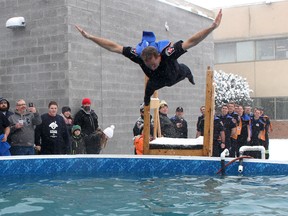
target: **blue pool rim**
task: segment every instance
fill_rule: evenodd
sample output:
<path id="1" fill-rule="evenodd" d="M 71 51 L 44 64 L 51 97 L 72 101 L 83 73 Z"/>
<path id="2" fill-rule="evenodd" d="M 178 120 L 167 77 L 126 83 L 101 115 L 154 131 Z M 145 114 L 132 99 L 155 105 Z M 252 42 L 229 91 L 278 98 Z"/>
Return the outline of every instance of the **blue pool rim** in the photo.
<path id="1" fill-rule="evenodd" d="M 94 176 L 99 177 L 145 177 L 175 175 L 203 175 L 216 176 L 221 167 L 220 158 L 191 156 L 161 156 L 145 155 L 141 156 L 135 155 L 109 155 L 102 154 L 98 155 L 46 155 L 24 156 L 8 156 L 0 157 L 0 176 L 30 176 L 34 175 L 39 176 L 68 175 Z M 288 161 L 278 161 L 254 159 L 244 159 L 243 162 L 244 169 L 241 175 L 250 176 L 283 175 L 288 175 Z M 225 168 L 225 175 L 239 175 L 238 170 L 239 162 L 234 162 Z M 226 164 L 234 158 L 226 158 L 225 161 Z"/>

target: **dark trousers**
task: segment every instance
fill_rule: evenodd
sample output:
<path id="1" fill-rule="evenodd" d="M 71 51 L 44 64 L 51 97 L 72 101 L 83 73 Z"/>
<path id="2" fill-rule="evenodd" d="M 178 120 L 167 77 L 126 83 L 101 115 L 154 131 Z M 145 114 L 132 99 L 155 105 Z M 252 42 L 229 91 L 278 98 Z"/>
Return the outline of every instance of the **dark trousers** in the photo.
<path id="1" fill-rule="evenodd" d="M 32 146 L 11 146 L 10 151 L 11 155 L 34 155 L 35 153 L 34 147 Z"/>

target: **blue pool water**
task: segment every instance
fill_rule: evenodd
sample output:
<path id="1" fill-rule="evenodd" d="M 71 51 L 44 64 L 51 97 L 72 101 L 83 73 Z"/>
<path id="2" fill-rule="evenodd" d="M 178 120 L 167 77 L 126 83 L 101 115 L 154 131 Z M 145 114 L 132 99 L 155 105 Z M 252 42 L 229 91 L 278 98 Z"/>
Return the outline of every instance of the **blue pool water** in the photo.
<path id="1" fill-rule="evenodd" d="M 239 175 L 237 161 L 226 168 L 226 175 L 222 176 L 216 174 L 221 165 L 220 158 L 167 156 L 145 156 L 95 155 L 64 155 L 62 156 L 0 157 L 0 215 L 42 215 L 63 216 L 78 215 L 114 216 L 161 215 L 165 216 L 218 215 L 288 215 L 288 208 L 286 204 L 288 196 L 288 162 L 272 161 L 251 159 L 243 161 L 244 171 Z M 226 164 L 233 159 L 227 159 Z"/>
<path id="2" fill-rule="evenodd" d="M 27 215 L 31 216 L 35 215 L 90 215 L 105 216 L 109 215 L 114 216 L 163 215 L 167 216 L 202 215 L 274 215 L 287 215 L 288 211 L 287 201 L 288 197 L 288 177 L 284 176 L 276 176 L 272 177 L 264 176 L 251 177 L 237 176 L 215 177 L 207 176 L 173 176 L 135 179 L 131 178 L 106 178 L 66 176 L 55 177 L 51 178 L 23 178 L 19 179 L 11 178 L 1 178 L 1 184 L 2 188 L 0 191 L 0 215 Z"/>

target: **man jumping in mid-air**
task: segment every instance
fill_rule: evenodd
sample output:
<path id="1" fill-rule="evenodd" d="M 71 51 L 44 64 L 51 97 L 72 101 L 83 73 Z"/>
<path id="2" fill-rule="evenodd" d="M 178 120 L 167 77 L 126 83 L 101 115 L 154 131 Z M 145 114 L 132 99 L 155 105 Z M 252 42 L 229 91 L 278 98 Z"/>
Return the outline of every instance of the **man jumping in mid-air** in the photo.
<path id="1" fill-rule="evenodd" d="M 222 18 L 222 10 L 220 10 L 216 18 L 211 26 L 198 32 L 185 41 L 179 41 L 173 44 L 169 43 L 160 43 L 155 42 L 155 37 L 153 32 L 143 32 L 142 42 L 135 48 L 122 46 L 112 41 L 89 34 L 77 25 L 75 26 L 78 30 L 85 38 L 89 39 L 109 51 L 122 54 L 134 62 L 140 65 L 143 71 L 149 79 L 146 86 L 144 100 L 145 106 L 148 106 L 150 102 L 150 98 L 156 90 L 166 86 L 171 86 L 186 78 L 194 85 L 194 81 L 193 76 L 190 70 L 186 65 L 177 63 L 177 59 L 191 47 L 195 46 L 208 36 L 209 34 L 219 26 Z"/>

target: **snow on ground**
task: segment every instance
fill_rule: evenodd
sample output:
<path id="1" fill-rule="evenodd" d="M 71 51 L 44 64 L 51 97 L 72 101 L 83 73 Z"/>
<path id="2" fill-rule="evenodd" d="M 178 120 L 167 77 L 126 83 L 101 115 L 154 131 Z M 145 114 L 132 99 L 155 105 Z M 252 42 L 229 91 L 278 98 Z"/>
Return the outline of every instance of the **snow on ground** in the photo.
<path id="1" fill-rule="evenodd" d="M 288 162 L 288 139 L 270 139 L 269 150 L 270 155 L 269 159 L 272 160 L 282 160 L 280 161 L 287 160 Z M 203 137 L 199 137 L 196 139 L 185 139 L 161 138 L 157 138 L 157 139 L 150 142 L 152 144 L 170 144 L 177 145 L 198 145 L 203 143 Z"/>
<path id="2" fill-rule="evenodd" d="M 288 139 L 270 139 L 269 146 L 269 151 L 270 155 L 269 159 L 274 160 L 288 160 Z"/>

